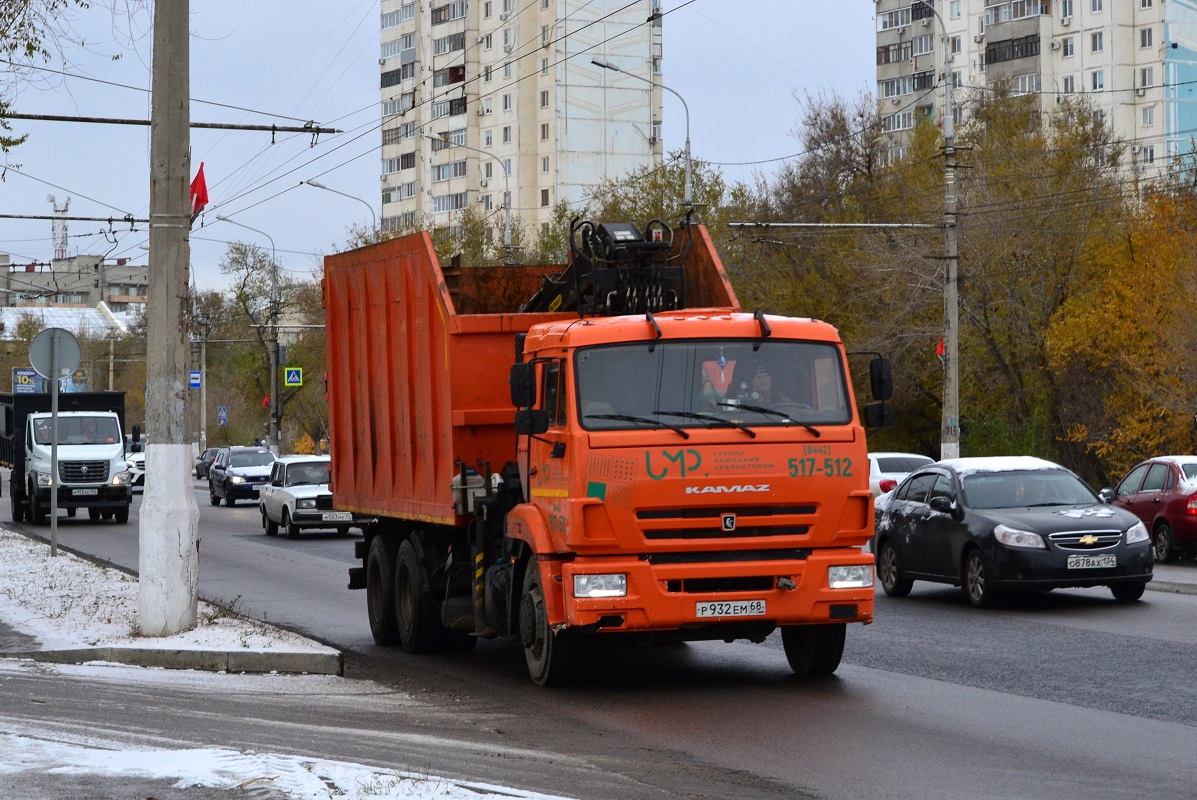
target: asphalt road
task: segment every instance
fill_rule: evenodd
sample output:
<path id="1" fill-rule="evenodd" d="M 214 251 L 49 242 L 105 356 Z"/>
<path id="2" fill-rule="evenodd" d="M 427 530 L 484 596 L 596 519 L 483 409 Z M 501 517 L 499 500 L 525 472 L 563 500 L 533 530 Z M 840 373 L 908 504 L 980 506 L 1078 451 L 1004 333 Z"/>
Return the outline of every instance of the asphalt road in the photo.
<path id="1" fill-rule="evenodd" d="M 376 679 L 382 688 L 315 693 L 298 703 L 267 691 L 220 693 L 174 686 L 96 686 L 90 677 L 22 685 L 6 675 L 5 717 L 39 686 L 59 707 L 33 709 L 35 719 L 121 732 L 149 730 L 172 741 L 218 743 L 401 766 L 581 797 L 1068 798 L 1193 798 L 1192 754 L 1197 747 L 1197 693 L 1192 666 L 1197 660 L 1197 596 L 1149 591 L 1140 603 L 1116 605 L 1104 589 L 1042 594 L 994 611 L 973 611 L 955 589 L 918 583 L 909 599 L 878 598 L 875 625 L 850 628 L 844 666 L 830 679 L 804 682 L 791 675 L 775 636 L 761 645 L 706 643 L 651 649 L 626 648 L 591 655 L 582 686 L 547 691 L 530 685 L 518 647 L 482 641 L 472 656 L 413 656 L 374 645 L 367 629 L 364 593 L 345 589 L 353 537 L 309 533 L 296 540 L 263 536 L 255 506 L 212 507 L 197 481 L 201 518 L 201 594 L 233 603 L 242 612 L 294 628 L 346 650 L 346 677 Z M 62 519 L 60 542 L 126 566 L 136 566 L 136 516 L 124 527 Z M 79 697 L 114 698 L 95 706 Z M 1197 570 L 1192 560 L 1173 569 Z"/>

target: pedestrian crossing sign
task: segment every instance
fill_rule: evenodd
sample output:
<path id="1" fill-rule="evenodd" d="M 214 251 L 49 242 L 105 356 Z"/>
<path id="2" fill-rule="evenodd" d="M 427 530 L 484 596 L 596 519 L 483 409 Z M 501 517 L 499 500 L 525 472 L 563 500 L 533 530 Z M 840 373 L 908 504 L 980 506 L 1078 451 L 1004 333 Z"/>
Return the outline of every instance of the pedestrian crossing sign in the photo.
<path id="1" fill-rule="evenodd" d="M 302 368 L 292 367 L 285 368 L 285 386 L 290 387 L 297 387 L 303 385 L 303 372 Z"/>

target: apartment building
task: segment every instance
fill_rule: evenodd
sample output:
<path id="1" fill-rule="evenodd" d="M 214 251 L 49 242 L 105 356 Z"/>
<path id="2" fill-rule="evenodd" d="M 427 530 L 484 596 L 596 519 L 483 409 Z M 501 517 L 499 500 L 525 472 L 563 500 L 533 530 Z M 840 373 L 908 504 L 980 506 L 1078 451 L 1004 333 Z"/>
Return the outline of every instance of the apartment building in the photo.
<path id="1" fill-rule="evenodd" d="M 1116 135 L 1128 143 L 1128 167 L 1141 174 L 1160 174 L 1175 157 L 1190 153 L 1197 130 L 1197 0 L 890 0 L 876 0 L 877 46 L 877 94 L 889 156 L 901 156 L 909 144 L 910 132 L 921 118 L 938 120 L 944 108 L 943 82 L 945 55 L 953 82 L 958 121 L 961 113 L 959 102 L 999 80 L 1008 80 L 1015 93 L 1037 96 L 1043 113 L 1057 113 L 1069 98 L 1083 96 L 1107 119 Z"/>
<path id="2" fill-rule="evenodd" d="M 498 212 L 509 190 L 511 213 L 528 226 L 547 223 L 556 204 L 583 201 L 587 190 L 605 179 L 616 179 L 638 168 L 662 163 L 662 91 L 659 84 L 662 68 L 660 0 L 644 0 L 631 6 L 606 0 L 468 0 L 419 2 L 381 0 L 382 229 L 394 230 L 418 224 L 449 225 L 455 213 L 469 207 Z M 590 63 L 596 57 L 616 65 L 617 72 Z"/>
<path id="3" fill-rule="evenodd" d="M 148 266 L 135 265 L 123 258 L 107 260 L 97 255 L 81 255 L 54 259 L 48 266 L 40 264 L 12 264 L 8 255 L 0 255 L 0 307 L 54 306 L 59 307 L 93 308 L 103 301 L 112 312 L 144 312 L 148 287 Z"/>

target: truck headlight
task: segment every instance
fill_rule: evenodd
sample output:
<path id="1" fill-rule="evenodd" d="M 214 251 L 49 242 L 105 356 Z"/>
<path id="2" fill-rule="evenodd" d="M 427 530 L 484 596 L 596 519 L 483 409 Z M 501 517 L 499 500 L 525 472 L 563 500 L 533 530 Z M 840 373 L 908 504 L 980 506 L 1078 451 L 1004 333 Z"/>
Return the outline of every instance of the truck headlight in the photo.
<path id="1" fill-rule="evenodd" d="M 1037 549 L 1045 549 L 1045 543 L 1039 534 L 1010 527 L 999 523 L 994 529 L 994 536 L 998 542 L 1009 547 Z"/>
<path id="2" fill-rule="evenodd" d="M 597 575 L 575 575 L 573 579 L 574 585 L 574 597 L 581 598 L 623 597 L 627 595 L 627 574 L 599 574 Z"/>
<path id="3" fill-rule="evenodd" d="M 298 500 L 297 501 L 297 508 L 302 509 L 314 509 L 316 506 L 315 498 L 303 498 Z"/>
<path id="4" fill-rule="evenodd" d="M 241 476 L 237 475 L 230 475 L 228 479 L 230 483 L 240 484 L 245 482 L 245 478 Z"/>
<path id="5" fill-rule="evenodd" d="M 834 589 L 865 588 L 873 586 L 873 565 L 853 565 L 851 566 L 832 566 L 828 568 L 828 580 L 829 588 Z"/>
<path id="6" fill-rule="evenodd" d="M 130 475 L 128 471 L 118 473 L 112 476 L 110 483 L 113 485 L 126 485 L 130 479 Z"/>
<path id="7" fill-rule="evenodd" d="M 33 472 L 37 487 L 46 487 L 51 486 L 52 482 L 50 473 L 42 472 Z"/>
<path id="8" fill-rule="evenodd" d="M 1150 538 L 1149 534 L 1143 523 L 1140 520 L 1129 528 L 1126 535 L 1126 543 L 1131 544 L 1139 542 L 1146 541 Z"/>

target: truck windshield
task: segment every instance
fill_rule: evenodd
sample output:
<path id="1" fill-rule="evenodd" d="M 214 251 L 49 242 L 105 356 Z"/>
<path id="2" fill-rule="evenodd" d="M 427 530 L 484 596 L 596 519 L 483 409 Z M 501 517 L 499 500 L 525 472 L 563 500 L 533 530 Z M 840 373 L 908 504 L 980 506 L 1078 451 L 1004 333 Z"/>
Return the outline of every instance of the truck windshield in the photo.
<path id="1" fill-rule="evenodd" d="M 58 420 L 58 442 L 62 445 L 80 445 L 109 444 L 122 441 L 116 418 L 108 416 L 60 416 Z M 49 417 L 37 419 L 35 423 L 34 441 L 40 445 L 50 445 L 52 441 L 52 423 Z"/>
<path id="2" fill-rule="evenodd" d="M 852 418 L 840 349 L 829 343 L 788 340 L 748 341 L 736 339 L 621 344 L 584 349 L 576 354 L 576 385 L 577 411 L 584 429 L 639 429 L 666 424 L 691 428 L 725 426 L 730 420 L 754 427 L 802 424 L 814 426 L 847 424 Z"/>

